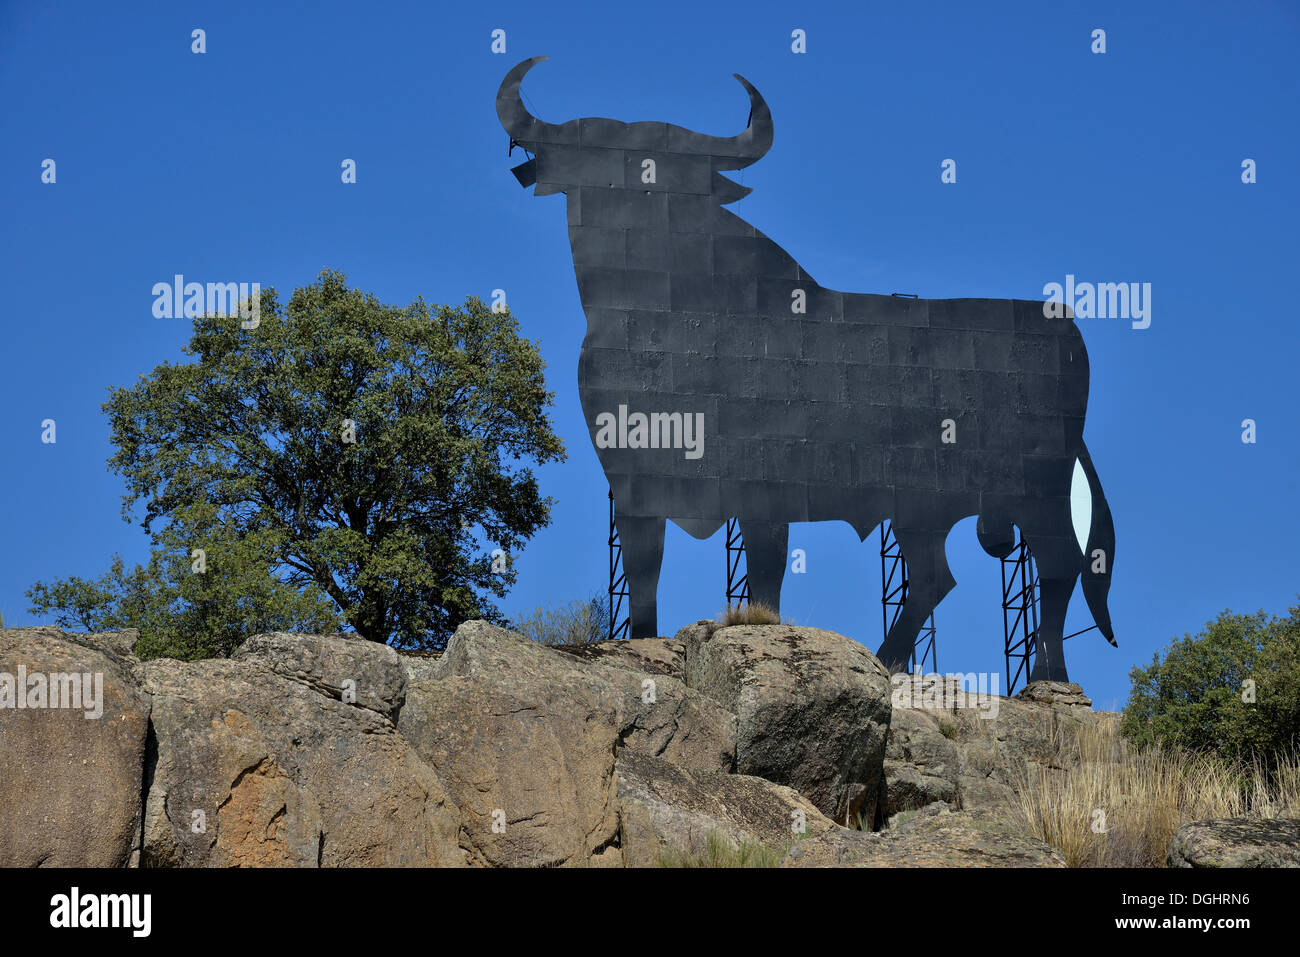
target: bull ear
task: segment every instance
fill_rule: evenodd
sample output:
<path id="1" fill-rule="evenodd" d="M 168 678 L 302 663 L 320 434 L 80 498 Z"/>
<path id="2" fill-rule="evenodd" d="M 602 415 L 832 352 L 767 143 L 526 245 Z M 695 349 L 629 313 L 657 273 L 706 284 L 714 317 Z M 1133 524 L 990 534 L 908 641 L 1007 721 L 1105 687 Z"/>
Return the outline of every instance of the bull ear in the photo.
<path id="1" fill-rule="evenodd" d="M 725 205 L 739 200 L 747 196 L 752 192 L 752 188 L 746 187 L 736 183 L 720 173 L 715 171 L 712 175 L 712 196 L 720 204 Z"/>

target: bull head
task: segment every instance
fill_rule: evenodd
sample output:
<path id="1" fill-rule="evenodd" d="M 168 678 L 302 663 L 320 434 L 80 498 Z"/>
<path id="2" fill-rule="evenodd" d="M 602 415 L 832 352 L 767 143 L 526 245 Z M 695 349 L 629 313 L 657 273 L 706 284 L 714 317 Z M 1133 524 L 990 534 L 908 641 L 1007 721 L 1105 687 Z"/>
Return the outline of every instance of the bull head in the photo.
<path id="1" fill-rule="evenodd" d="M 646 122 L 628 123 L 598 118 L 580 119 L 553 125 L 531 115 L 522 102 L 520 85 L 528 70 L 547 57 L 535 57 L 517 64 L 503 79 L 495 102 L 499 119 L 514 145 L 522 146 L 533 158 L 511 170 L 525 188 L 536 183 L 535 196 L 547 195 L 580 187 L 661 190 L 711 194 L 721 202 L 732 202 L 750 191 L 719 175 L 719 171 L 745 168 L 760 159 L 772 146 L 773 126 L 770 112 L 762 97 L 744 77 L 734 74 L 749 94 L 751 109 L 749 126 L 733 138 L 708 136 L 666 123 Z M 645 175 L 647 158 L 664 170 L 648 184 Z"/>

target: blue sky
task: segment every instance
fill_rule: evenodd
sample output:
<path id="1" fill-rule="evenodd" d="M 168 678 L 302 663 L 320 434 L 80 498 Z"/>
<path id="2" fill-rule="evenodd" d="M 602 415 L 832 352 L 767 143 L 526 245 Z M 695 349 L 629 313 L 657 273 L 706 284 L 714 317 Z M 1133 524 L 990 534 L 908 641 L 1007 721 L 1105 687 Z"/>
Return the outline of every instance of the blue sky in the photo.
<path id="1" fill-rule="evenodd" d="M 1122 320 L 1081 320 L 1094 378 L 1085 436 L 1114 511 L 1117 545 L 1110 603 L 1119 650 L 1091 632 L 1066 644 L 1071 674 L 1105 708 L 1124 702 L 1130 666 L 1226 609 L 1282 611 L 1297 598 L 1297 320 L 1289 291 L 1300 249 L 1296 231 L 1300 14 L 1292 3 L 1046 4 L 662 3 L 464 4 L 0 4 L 0 262 L 7 293 L 0 400 L 1 613 L 31 624 L 24 592 L 36 579 L 99 574 L 114 551 L 143 560 L 146 536 L 119 516 L 122 481 L 109 472 L 105 392 L 180 356 L 188 323 L 152 318 L 151 285 L 180 273 L 200 281 L 254 280 L 287 293 L 332 266 L 387 302 L 453 302 L 502 287 L 527 336 L 541 342 L 569 461 L 540 471 L 555 519 L 522 554 L 507 613 L 590 594 L 605 586 L 606 485 L 580 415 L 575 372 L 585 326 L 568 251 L 562 196 L 535 198 L 517 186 L 492 104 L 501 76 L 521 58 L 550 55 L 524 84 L 533 112 L 556 123 L 578 116 L 663 120 L 711 134 L 741 130 L 748 103 L 732 72 L 745 74 L 770 103 L 777 133 L 770 154 L 735 177 L 755 192 L 730 208 L 784 246 L 821 284 L 846 291 L 1040 299 L 1045 282 L 1151 282 L 1152 326 L 1138 331 Z M 879 554 L 842 523 L 793 526 L 789 545 L 807 551 L 807 574 L 786 576 L 782 610 L 797 621 L 880 643 Z M 1003 670 L 998 563 L 977 548 L 972 519 L 956 526 L 946 545 L 958 586 L 937 610 L 940 670 Z M 723 541 L 697 542 L 670 527 L 660 593 L 661 632 L 716 613 L 724 605 Z M 1092 624 L 1076 591 L 1069 630 Z M 958 183 L 940 183 L 940 162 L 957 160 Z M 344 158 L 357 161 L 357 184 L 339 182 Z M 39 441 L 44 418 L 57 420 L 57 444 Z M 1242 159 L 1257 161 L 1258 183 L 1241 183 Z M 206 30 L 207 53 L 190 53 L 192 29 Z M 1257 420 L 1258 442 L 1242 444 L 1242 419 Z M 1107 53 L 1090 53 L 1093 29 L 1106 30 Z M 57 161 L 57 183 L 41 183 L 43 159 Z M 791 52 L 793 29 L 806 30 L 807 53 Z M 495 28 L 506 30 L 506 54 L 489 50 Z"/>

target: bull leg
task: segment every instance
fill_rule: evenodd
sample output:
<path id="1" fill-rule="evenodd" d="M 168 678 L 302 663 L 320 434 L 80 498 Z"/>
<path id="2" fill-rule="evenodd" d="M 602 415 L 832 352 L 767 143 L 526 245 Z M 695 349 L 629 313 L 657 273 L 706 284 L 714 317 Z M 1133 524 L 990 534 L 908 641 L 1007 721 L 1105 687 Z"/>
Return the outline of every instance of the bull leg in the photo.
<path id="1" fill-rule="evenodd" d="M 788 539 L 788 525 L 741 520 L 740 527 L 745 550 L 747 580 L 751 602 L 761 602 L 779 613 L 782 583 L 785 574 Z"/>
<path id="2" fill-rule="evenodd" d="M 630 636 L 634 638 L 657 637 L 657 588 L 662 562 L 666 519 L 619 515 L 615 508 L 615 522 L 622 550 L 622 562 L 628 585 L 629 596 Z"/>
<path id="3" fill-rule="evenodd" d="M 1028 681 L 1048 680 L 1065 682 L 1069 680 L 1063 652 L 1063 641 L 1066 613 L 1080 570 L 1081 555 L 1073 538 L 1026 528 L 1025 538 L 1033 554 L 1039 575 L 1041 602 L 1041 617 L 1036 644 L 1035 659 Z M 1063 499 L 1064 517 L 1056 527 L 1070 528 L 1067 499 Z"/>
<path id="4" fill-rule="evenodd" d="M 1074 586 L 1074 580 L 1040 579 L 1042 617 L 1036 644 L 1035 660 L 1028 681 L 1046 680 L 1064 682 L 1069 680 L 1063 649 L 1063 636 L 1066 611 Z"/>
<path id="5" fill-rule="evenodd" d="M 956 583 L 947 565 L 944 546 L 946 535 L 936 532 L 907 532 L 895 525 L 894 530 L 907 563 L 908 573 L 908 590 L 900 614 L 877 652 L 877 657 L 893 673 L 907 672 L 917 637 L 925 621 Z"/>

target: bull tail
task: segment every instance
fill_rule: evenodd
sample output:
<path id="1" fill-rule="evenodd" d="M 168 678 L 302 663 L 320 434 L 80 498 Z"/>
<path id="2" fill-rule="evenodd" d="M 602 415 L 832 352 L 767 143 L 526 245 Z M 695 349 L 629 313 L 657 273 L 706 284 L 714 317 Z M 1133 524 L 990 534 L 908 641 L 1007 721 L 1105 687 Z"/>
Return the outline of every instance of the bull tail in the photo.
<path id="1" fill-rule="evenodd" d="M 1091 502 L 1091 519 L 1082 571 L 1082 590 L 1095 624 L 1111 645 L 1117 648 L 1107 603 L 1114 557 L 1115 536 L 1111 512 L 1086 446 L 1081 444 L 1078 457 L 1089 486 Z"/>

